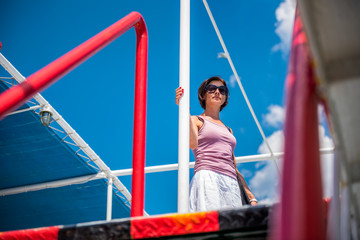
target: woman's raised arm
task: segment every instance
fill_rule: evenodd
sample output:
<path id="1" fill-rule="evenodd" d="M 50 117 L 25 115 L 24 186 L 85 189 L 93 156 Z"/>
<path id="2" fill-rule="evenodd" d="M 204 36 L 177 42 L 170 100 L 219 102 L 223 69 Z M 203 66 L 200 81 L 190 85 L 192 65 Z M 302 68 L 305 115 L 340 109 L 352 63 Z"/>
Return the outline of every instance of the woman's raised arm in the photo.
<path id="1" fill-rule="evenodd" d="M 197 117 L 195 116 L 190 116 L 190 147 L 191 149 L 195 149 L 197 147 L 198 143 L 198 137 L 199 121 Z M 184 93 L 184 89 L 183 89 L 180 87 L 179 87 L 174 91 L 176 92 L 175 101 L 176 104 L 179 105 L 179 101 L 181 97 L 182 97 Z"/>

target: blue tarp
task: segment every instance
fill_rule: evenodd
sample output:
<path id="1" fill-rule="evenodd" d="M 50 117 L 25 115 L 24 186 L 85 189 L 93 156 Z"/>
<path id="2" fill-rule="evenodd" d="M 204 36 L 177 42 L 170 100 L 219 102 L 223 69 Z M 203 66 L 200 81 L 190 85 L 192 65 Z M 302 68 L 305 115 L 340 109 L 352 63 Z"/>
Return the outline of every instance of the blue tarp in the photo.
<path id="1" fill-rule="evenodd" d="M 95 169 L 86 164 L 84 159 L 75 154 L 74 150 L 61 140 L 59 136 L 50 128 L 42 126 L 39 116 L 31 111 L 11 115 L 0 121 L 0 190 L 11 188 L 87 175 L 97 173 Z M 90 221 L 105 220 L 106 216 L 106 199 L 107 185 L 106 180 L 102 179 L 87 183 L 10 195 L 0 197 L 0 231 L 4 231 L 55 225 L 64 225 Z M 123 199 L 113 193 L 113 218 L 122 218 L 130 216 L 130 209 L 124 203 Z M 8 87 L 0 81 L 0 93 Z M 29 107 L 25 104 L 22 108 Z"/>

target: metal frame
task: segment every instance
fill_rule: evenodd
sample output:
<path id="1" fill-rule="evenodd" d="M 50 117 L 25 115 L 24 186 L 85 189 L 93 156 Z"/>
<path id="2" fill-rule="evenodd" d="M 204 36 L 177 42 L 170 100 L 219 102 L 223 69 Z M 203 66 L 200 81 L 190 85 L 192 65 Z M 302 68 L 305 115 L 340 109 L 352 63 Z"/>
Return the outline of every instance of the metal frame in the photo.
<path id="1" fill-rule="evenodd" d="M 0 119 L 1 119 L 33 96 L 43 106 L 48 106 L 53 112 L 53 117 L 56 122 L 62 117 L 49 105 L 49 103 L 37 93 L 44 89 L 66 74 L 106 46 L 115 39 L 134 26 L 137 37 L 135 87 L 134 134 L 133 155 L 133 165 L 134 173 L 132 182 L 133 188 L 133 199 L 131 209 L 131 216 L 142 216 L 144 205 L 144 184 L 145 138 L 146 107 L 147 71 L 147 32 L 145 23 L 141 15 L 136 12 L 132 12 L 117 22 L 66 54 L 30 76 L 24 82 L 24 78 L 1 54 L 0 59 L 6 69 L 14 78 L 19 80 L 20 84 L 12 87 L 0 95 Z M 108 167 L 73 129 L 64 121 L 59 121 L 59 125 L 65 130 L 67 134 L 100 169 L 106 175 L 107 179 L 113 179 L 115 185 L 130 202 L 132 197 L 123 184 L 113 175 Z"/>
<path id="2" fill-rule="evenodd" d="M 66 186 L 68 185 L 84 183 L 89 181 L 89 177 L 93 180 L 101 179 L 106 177 L 105 171 L 111 172 L 111 171 L 100 158 L 91 148 L 72 128 L 65 120 L 45 99 L 41 94 L 37 94 L 33 97 L 39 104 L 39 105 L 7 114 L 10 115 L 26 111 L 36 110 L 45 105 L 49 106 L 53 114 L 52 117 L 57 124 L 64 130 L 64 132 L 51 126 L 50 127 L 58 132 L 61 132 L 66 135 L 62 140 L 64 142 L 79 147 L 88 157 L 82 155 L 76 152 L 76 154 L 95 163 L 100 169 L 95 168 L 101 172 L 93 175 L 67 179 L 58 181 L 54 181 L 38 184 L 7 189 L 3 189 L 0 194 L 2 196 L 20 193 L 24 192 L 42 190 L 42 189 Z M 9 74 L 19 83 L 25 81 L 25 77 L 21 75 L 19 71 L 0 53 L 0 63 Z M 112 178 L 116 178 L 113 182 L 116 188 L 125 198 L 129 202 L 131 202 L 131 195 L 127 188 L 123 185 L 119 179 L 114 176 Z M 66 137 L 70 137 L 75 144 L 65 141 Z M 89 164 L 91 167 L 95 167 L 93 165 Z"/>
<path id="3" fill-rule="evenodd" d="M 298 2 L 298 6 L 301 13 L 310 50 L 316 63 L 314 68 L 318 76 L 319 86 L 319 92 L 323 95 L 330 113 L 334 113 L 327 116 L 333 131 L 335 145 L 338 150 L 336 153 L 336 161 L 333 175 L 339 177 L 338 182 L 334 182 L 334 188 L 337 192 L 339 183 L 341 181 L 341 190 L 340 194 L 344 194 L 351 201 L 350 213 L 345 217 L 355 219 L 357 224 L 357 234 L 360 234 L 360 214 L 359 199 L 359 195 L 354 187 L 360 183 L 354 179 L 359 179 L 360 175 L 354 176 L 358 165 L 351 166 L 350 162 L 355 163 L 354 159 L 350 160 L 349 152 L 346 145 L 347 141 L 358 142 L 344 132 L 341 123 L 344 121 L 351 122 L 355 122 L 351 115 L 358 116 L 359 111 L 350 110 L 352 114 L 347 114 L 339 111 L 341 99 L 334 96 L 334 92 L 341 92 L 334 86 L 340 86 L 355 79 L 359 82 L 359 73 L 358 68 L 360 60 L 358 53 L 352 51 L 351 55 L 332 53 L 331 59 L 327 53 L 330 45 L 332 49 L 338 49 L 338 46 L 346 46 L 355 49 L 360 45 L 351 44 L 359 38 L 359 19 L 358 14 L 360 6 L 357 1 L 350 0 L 341 2 L 333 1 L 313 2 L 307 0 Z M 333 203 L 332 206 L 333 222 L 329 230 L 329 235 L 343 239 L 350 238 L 350 231 L 336 222 L 340 217 L 340 209 L 346 206 L 346 201 L 340 201 L 336 198 L 332 198 Z M 356 99 L 356 97 L 350 93 L 342 92 L 344 99 Z M 322 2 L 326 3 L 326 7 L 322 8 L 316 8 L 316 6 L 322 6 Z M 336 34 L 336 38 L 330 38 L 326 34 Z M 354 135 L 358 135 L 356 130 L 351 130 Z M 327 39 L 327 45 L 323 39 Z M 341 52 L 349 52 L 342 49 Z M 345 33 L 350 32 L 351 36 Z M 348 36 L 342 39 L 341 36 Z"/>
<path id="4" fill-rule="evenodd" d="M 43 189 L 61 187 L 74 184 L 81 184 L 89 181 L 107 178 L 103 171 L 98 173 L 80 177 L 70 178 L 64 180 L 54 181 L 44 183 L 12 188 L 4 189 L 0 190 L 0 196 L 10 195 L 25 192 L 41 190 Z M 274 157 L 277 160 L 282 158 L 285 152 L 275 152 L 272 157 L 270 153 L 266 154 L 250 155 L 248 156 L 236 157 L 236 163 L 245 163 L 261 161 L 268 161 L 273 160 Z M 179 165 L 175 163 L 176 164 L 170 164 L 154 166 L 145 167 L 145 173 L 152 173 L 170 171 L 174 171 L 179 169 Z M 123 169 L 121 170 L 117 170 L 111 171 L 111 174 L 116 177 L 132 175 L 133 169 Z M 323 148 L 319 150 L 322 155 L 334 153 L 334 148 Z M 190 162 L 189 165 L 190 168 L 194 168 L 195 162 Z"/>

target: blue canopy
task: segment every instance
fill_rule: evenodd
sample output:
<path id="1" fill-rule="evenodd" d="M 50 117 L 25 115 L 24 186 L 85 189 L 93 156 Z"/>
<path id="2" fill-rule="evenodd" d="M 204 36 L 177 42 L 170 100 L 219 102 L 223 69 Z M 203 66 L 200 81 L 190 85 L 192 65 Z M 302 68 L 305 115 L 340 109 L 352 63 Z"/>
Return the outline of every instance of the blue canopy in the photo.
<path id="1" fill-rule="evenodd" d="M 11 188 L 88 175 L 97 173 L 97 170 L 88 165 L 83 158 L 79 157 L 69 145 L 63 142 L 57 134 L 50 128 L 42 126 L 39 115 L 31 111 L 11 115 L 0 121 L 0 190 Z M 0 231 L 4 231 L 58 225 L 63 225 L 102 220 L 106 219 L 107 182 L 104 178 L 81 184 L 21 193 L 12 195 L 0 196 Z M 130 209 L 119 196 L 113 193 L 113 218 L 122 218 L 130 216 Z M 0 93 L 8 87 L 0 81 Z M 27 104 L 20 108 L 28 108 Z"/>

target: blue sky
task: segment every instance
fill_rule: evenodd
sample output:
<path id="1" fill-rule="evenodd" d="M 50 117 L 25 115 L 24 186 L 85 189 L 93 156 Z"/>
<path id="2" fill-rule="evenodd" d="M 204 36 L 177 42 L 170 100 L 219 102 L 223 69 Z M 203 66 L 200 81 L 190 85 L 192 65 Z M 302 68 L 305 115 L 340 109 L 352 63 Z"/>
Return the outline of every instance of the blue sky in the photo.
<path id="1" fill-rule="evenodd" d="M 177 163 L 178 133 L 178 108 L 174 101 L 174 93 L 179 83 L 179 31 L 180 1 L 153 0 L 117 1 L 72 1 L 68 0 L 60 1 L 39 0 L 35 1 L 9 1 L 1 0 L 0 17 L 0 40 L 3 46 L 1 52 L 25 77 L 30 75 L 133 11 L 137 11 L 142 14 L 147 25 L 149 37 L 146 161 L 147 166 Z M 108 46 L 46 90 L 41 93 L 49 102 L 91 147 L 112 170 L 131 168 L 133 116 L 135 46 L 135 31 L 131 29 Z M 287 68 L 290 35 L 294 10 L 294 1 L 266 0 L 243 1 L 235 0 L 222 1 L 218 0 L 209 0 L 208 2 L 251 103 L 267 137 L 272 138 L 271 143 L 276 151 L 280 151 L 282 144 L 282 134 L 284 91 L 284 84 Z M 202 114 L 202 110 L 197 99 L 197 88 L 202 81 L 211 76 L 220 75 L 229 83 L 231 96 L 229 104 L 221 113 L 221 118 L 224 123 L 232 128 L 237 139 L 236 156 L 252 155 L 264 152 L 261 136 L 252 118 L 237 84 L 233 82 L 234 77 L 226 59 L 216 58 L 222 49 L 203 4 L 202 0 L 192 0 L 191 5 L 191 42 L 190 77 L 191 81 L 190 98 L 192 115 Z M 177 212 L 177 170 L 165 173 L 146 174 L 145 210 L 150 214 Z M 265 162 L 240 164 L 240 168 L 258 198 L 264 202 L 276 200 L 277 175 L 272 164 Z M 131 177 L 119 177 L 129 190 L 131 189 Z M 1 68 L 1 76 L 8 76 Z M 190 161 L 195 161 L 191 152 Z"/>

